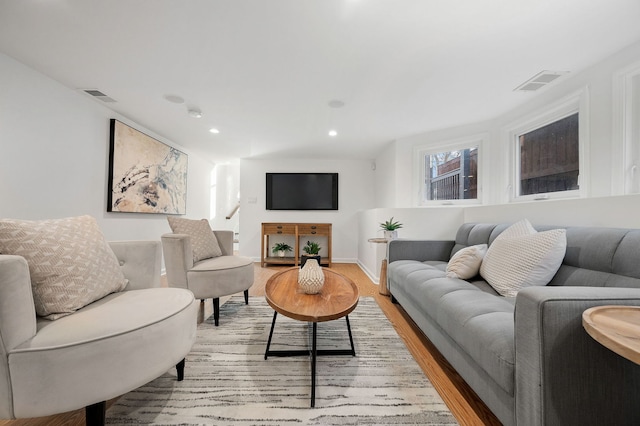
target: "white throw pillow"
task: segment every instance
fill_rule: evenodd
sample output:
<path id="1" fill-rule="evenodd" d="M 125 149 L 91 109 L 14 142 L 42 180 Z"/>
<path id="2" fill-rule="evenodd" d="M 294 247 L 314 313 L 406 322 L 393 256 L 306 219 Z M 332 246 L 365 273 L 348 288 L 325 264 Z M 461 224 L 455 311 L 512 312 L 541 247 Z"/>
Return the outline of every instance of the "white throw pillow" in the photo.
<path id="1" fill-rule="evenodd" d="M 544 286 L 552 279 L 561 265 L 566 251 L 566 230 L 558 229 L 542 232 L 537 232 L 526 219 L 513 225 L 501 233 L 489 247 L 480 267 L 480 273 L 500 295 L 514 297 L 520 289 L 530 286 Z"/>
<path id="2" fill-rule="evenodd" d="M 89 216 L 81 216 L 54 220 L 30 221 L 5 219 L 0 221 L 0 253 L 16 255 L 24 257 L 28 263 L 36 313 L 40 316 L 53 320 L 68 315 L 85 306 L 111 293 L 123 290 L 128 283 L 123 274 L 117 259 L 101 232 L 95 219 Z"/>
<path id="3" fill-rule="evenodd" d="M 468 279 L 477 275 L 479 271 L 483 258 L 487 250 L 487 244 L 482 244 L 466 247 L 459 250 L 452 256 L 447 265 L 446 272 L 446 276 L 450 278 Z"/>
<path id="4" fill-rule="evenodd" d="M 167 216 L 168 221 L 173 233 L 180 234 L 185 234 L 190 236 L 194 262 L 210 258 L 221 256 L 222 252 L 217 239 L 211 228 L 209 223 L 206 219 L 196 220 Z"/>

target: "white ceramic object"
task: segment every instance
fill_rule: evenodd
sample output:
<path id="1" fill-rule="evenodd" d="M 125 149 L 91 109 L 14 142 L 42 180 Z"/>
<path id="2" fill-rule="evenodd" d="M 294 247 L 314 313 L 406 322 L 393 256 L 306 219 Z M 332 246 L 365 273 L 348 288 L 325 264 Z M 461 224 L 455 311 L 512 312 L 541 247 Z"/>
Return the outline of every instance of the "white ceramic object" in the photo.
<path id="1" fill-rule="evenodd" d="M 395 231 L 391 231 L 385 230 L 384 233 L 384 238 L 388 240 L 393 240 L 398 238 L 398 231 L 394 230 Z"/>
<path id="2" fill-rule="evenodd" d="M 322 269 L 316 259 L 308 259 L 303 267 L 299 270 L 298 277 L 298 282 L 302 291 L 307 294 L 316 294 L 320 292 L 324 284 L 324 275 Z"/>

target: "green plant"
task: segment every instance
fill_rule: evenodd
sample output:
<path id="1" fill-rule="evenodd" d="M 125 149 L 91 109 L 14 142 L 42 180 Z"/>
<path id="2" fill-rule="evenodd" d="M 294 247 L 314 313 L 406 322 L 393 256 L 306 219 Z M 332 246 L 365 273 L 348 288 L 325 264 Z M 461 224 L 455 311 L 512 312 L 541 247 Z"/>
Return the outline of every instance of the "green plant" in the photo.
<path id="1" fill-rule="evenodd" d="M 303 250 L 306 254 L 311 255 L 318 255 L 321 248 L 318 243 L 309 241 L 308 240 L 306 244 L 303 248 Z"/>
<path id="2" fill-rule="evenodd" d="M 384 230 L 389 231 L 393 231 L 403 227 L 402 223 L 397 222 L 393 222 L 393 217 L 390 218 L 390 219 L 385 222 L 380 223 L 380 227 Z"/>
<path id="3" fill-rule="evenodd" d="M 293 249 L 291 246 L 285 243 L 276 243 L 273 248 L 271 252 L 276 253 L 280 251 L 289 252 L 287 251 L 292 251 Z"/>

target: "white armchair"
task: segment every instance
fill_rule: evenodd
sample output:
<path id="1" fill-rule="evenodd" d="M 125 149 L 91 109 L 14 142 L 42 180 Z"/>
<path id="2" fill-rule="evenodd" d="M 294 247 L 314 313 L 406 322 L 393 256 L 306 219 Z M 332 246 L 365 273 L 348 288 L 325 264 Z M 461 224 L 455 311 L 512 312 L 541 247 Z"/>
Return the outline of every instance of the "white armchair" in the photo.
<path id="1" fill-rule="evenodd" d="M 174 366 L 178 367 L 178 380 L 182 379 L 185 357 L 195 341 L 198 305 L 191 292 L 180 289 L 159 288 L 161 254 L 159 242 L 110 242 L 113 250 L 129 283 L 124 291 L 113 293 L 67 316 L 52 321 L 36 317 L 29 268 L 23 256 L 0 255 L 0 418 L 9 419 L 45 416 L 86 407 L 87 424 L 104 425 L 106 400 L 119 396 L 145 384 L 163 374 Z"/>
<path id="2" fill-rule="evenodd" d="M 248 303 L 248 291 L 254 281 L 254 272 L 253 259 L 233 254 L 233 232 L 225 230 L 213 230 L 223 255 L 194 262 L 190 235 L 170 233 L 161 236 L 168 283 L 170 287 L 186 288 L 192 291 L 197 299 L 213 299 L 215 325 L 219 326 L 219 297 L 244 292 L 245 303 Z"/>

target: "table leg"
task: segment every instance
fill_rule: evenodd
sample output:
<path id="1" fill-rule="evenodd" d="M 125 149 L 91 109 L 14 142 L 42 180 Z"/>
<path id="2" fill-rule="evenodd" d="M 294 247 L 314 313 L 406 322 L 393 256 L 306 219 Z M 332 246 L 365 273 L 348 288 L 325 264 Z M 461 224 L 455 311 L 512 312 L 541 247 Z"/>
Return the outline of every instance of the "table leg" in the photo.
<path id="1" fill-rule="evenodd" d="M 315 407 L 315 395 L 316 373 L 316 369 L 317 347 L 317 322 L 313 322 L 312 351 L 312 373 L 311 396 L 311 408 Z"/>
<path id="2" fill-rule="evenodd" d="M 312 322 L 311 351 L 307 350 L 270 350 L 270 346 L 275 326 L 277 315 L 275 310 L 265 353 L 265 360 L 270 356 L 276 356 L 285 357 L 292 356 L 311 355 L 311 374 L 312 378 L 311 385 L 311 408 L 315 407 L 316 370 L 317 357 L 325 355 L 347 355 L 356 356 L 349 318 L 345 315 L 350 343 L 350 349 L 330 349 L 322 350 L 317 348 L 317 322 Z"/>
<path id="3" fill-rule="evenodd" d="M 353 341 L 352 333 L 351 331 L 349 319 L 347 314 L 345 317 L 347 325 L 348 331 L 351 347 L 351 354 L 352 356 L 356 356 L 355 349 Z"/>
<path id="4" fill-rule="evenodd" d="M 266 349 L 264 357 L 265 361 L 268 358 L 269 350 L 273 334 L 277 316 L 277 311 L 274 311 L 274 315 L 273 318 L 270 332 Z"/>
<path id="5" fill-rule="evenodd" d="M 386 295 L 388 296 L 390 294 L 388 290 L 387 279 L 387 260 L 386 258 L 382 260 L 380 276 L 379 281 L 379 293 L 382 295 Z"/>

